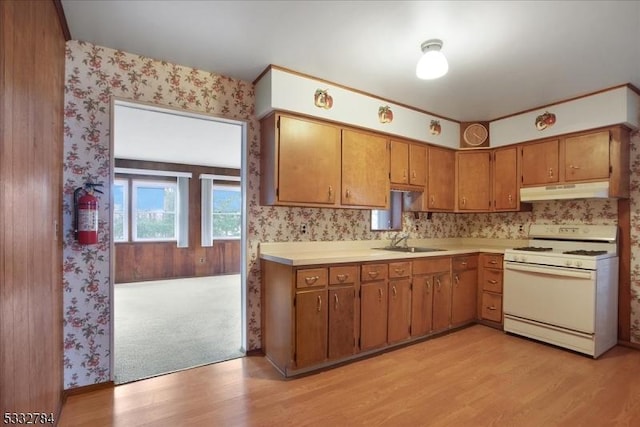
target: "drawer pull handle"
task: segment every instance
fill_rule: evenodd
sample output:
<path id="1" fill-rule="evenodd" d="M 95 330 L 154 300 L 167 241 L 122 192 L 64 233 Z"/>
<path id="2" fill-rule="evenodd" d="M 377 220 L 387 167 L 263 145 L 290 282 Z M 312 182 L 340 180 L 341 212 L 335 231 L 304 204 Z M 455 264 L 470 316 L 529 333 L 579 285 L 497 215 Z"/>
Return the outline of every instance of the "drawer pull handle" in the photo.
<path id="1" fill-rule="evenodd" d="M 439 279 L 436 279 L 436 283 L 438 291 L 439 291 L 441 287 L 441 283 Z"/>
<path id="2" fill-rule="evenodd" d="M 382 289 L 378 289 L 379 297 L 379 301 L 382 301 L 383 293 Z"/>
<path id="3" fill-rule="evenodd" d="M 322 301 L 321 296 L 318 296 L 317 299 L 317 311 L 320 312 L 322 307 Z"/>
<path id="4" fill-rule="evenodd" d="M 315 275 L 317 276 L 309 276 L 305 278 L 305 282 L 309 285 L 310 285 L 316 282 L 319 278 L 319 276 Z"/>
<path id="5" fill-rule="evenodd" d="M 463 266 L 466 266 L 467 264 L 467 262 L 466 261 L 462 261 L 460 264 Z"/>
<path id="6" fill-rule="evenodd" d="M 428 281 L 426 281 L 425 284 L 427 288 L 427 291 L 430 291 L 431 287 L 431 283 Z"/>
<path id="7" fill-rule="evenodd" d="M 351 194 L 349 189 L 347 188 L 345 192 L 345 197 L 348 198 L 349 198 Z"/>
<path id="8" fill-rule="evenodd" d="M 336 277 L 339 282 L 343 282 L 348 278 L 348 274 L 338 274 Z"/>
<path id="9" fill-rule="evenodd" d="M 459 285 L 460 280 L 458 275 L 456 274 L 454 277 L 456 284 L 457 285 Z"/>
<path id="10" fill-rule="evenodd" d="M 489 283 L 493 284 L 497 284 L 497 281 L 495 280 L 488 280 Z"/>
<path id="11" fill-rule="evenodd" d="M 493 264 L 495 264 L 493 265 L 497 264 L 497 261 L 496 260 L 492 260 L 488 263 Z"/>
<path id="12" fill-rule="evenodd" d="M 337 292 L 336 294 L 334 294 L 335 309 L 337 310 L 339 306 L 339 300 Z"/>
<path id="13" fill-rule="evenodd" d="M 368 274 L 369 277 L 372 278 L 376 278 L 379 274 L 379 272 L 377 271 L 369 271 Z"/>
<path id="14" fill-rule="evenodd" d="M 394 271 L 399 275 L 403 275 L 405 270 L 402 268 L 395 268 Z"/>
<path id="15" fill-rule="evenodd" d="M 394 286 L 392 287 L 393 297 L 395 298 L 397 295 L 397 291 L 396 286 Z"/>
<path id="16" fill-rule="evenodd" d="M 494 311 L 496 310 L 496 307 L 494 306 L 490 306 L 486 308 L 489 310 Z"/>
<path id="17" fill-rule="evenodd" d="M 328 199 L 329 201 L 333 201 L 333 190 L 331 185 L 329 185 L 328 190 Z"/>

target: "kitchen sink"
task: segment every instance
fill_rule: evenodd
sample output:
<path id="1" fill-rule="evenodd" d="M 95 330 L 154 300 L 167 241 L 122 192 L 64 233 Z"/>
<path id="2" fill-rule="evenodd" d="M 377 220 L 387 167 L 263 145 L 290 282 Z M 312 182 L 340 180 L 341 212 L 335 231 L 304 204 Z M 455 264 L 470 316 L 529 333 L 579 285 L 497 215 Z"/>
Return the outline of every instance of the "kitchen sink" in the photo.
<path id="1" fill-rule="evenodd" d="M 405 247 L 394 247 L 388 246 L 390 247 L 377 248 L 373 248 L 379 250 L 385 250 L 397 252 L 414 253 L 425 252 L 444 251 L 444 249 L 440 249 L 423 247 L 415 247 L 411 246 Z"/>

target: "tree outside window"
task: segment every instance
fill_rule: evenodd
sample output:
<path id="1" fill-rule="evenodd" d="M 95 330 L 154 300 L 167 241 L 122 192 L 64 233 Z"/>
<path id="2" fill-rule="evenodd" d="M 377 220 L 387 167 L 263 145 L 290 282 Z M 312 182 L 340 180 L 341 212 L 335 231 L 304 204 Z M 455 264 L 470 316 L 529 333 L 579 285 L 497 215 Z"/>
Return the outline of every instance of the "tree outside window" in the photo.
<path id="1" fill-rule="evenodd" d="M 177 186 L 175 182 L 159 181 L 133 181 L 133 232 L 135 241 L 166 241 L 177 240 Z"/>
<path id="2" fill-rule="evenodd" d="M 129 204 L 128 187 L 128 181 L 123 179 L 115 179 L 113 187 L 113 197 L 114 201 L 113 212 L 113 237 L 115 242 L 123 242 L 128 241 L 128 208 Z"/>
<path id="3" fill-rule="evenodd" d="M 241 236 L 241 207 L 242 209 L 240 186 L 234 185 L 221 185 L 213 184 L 212 207 L 212 236 L 214 240 L 219 239 L 239 239 Z"/>

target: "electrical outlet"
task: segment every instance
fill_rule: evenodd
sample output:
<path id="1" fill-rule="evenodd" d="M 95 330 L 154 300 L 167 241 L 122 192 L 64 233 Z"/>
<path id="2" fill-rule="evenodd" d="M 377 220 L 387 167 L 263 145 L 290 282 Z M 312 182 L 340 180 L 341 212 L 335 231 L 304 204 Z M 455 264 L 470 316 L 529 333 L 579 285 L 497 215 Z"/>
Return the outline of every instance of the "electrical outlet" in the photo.
<path id="1" fill-rule="evenodd" d="M 519 228 L 519 232 L 523 232 L 524 230 L 524 225 L 520 225 Z"/>
<path id="2" fill-rule="evenodd" d="M 302 234 L 306 234 L 307 230 L 307 225 L 305 224 L 301 224 L 300 227 L 300 233 Z"/>

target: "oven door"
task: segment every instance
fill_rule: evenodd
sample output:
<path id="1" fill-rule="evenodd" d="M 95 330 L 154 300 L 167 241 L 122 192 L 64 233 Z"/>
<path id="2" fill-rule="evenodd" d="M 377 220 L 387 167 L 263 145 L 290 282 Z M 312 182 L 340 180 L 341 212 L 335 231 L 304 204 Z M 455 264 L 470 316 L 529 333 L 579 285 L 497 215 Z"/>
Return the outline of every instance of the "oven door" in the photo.
<path id="1" fill-rule="evenodd" d="M 503 310 L 505 315 L 513 316 L 589 334 L 593 334 L 595 330 L 596 272 L 587 270 L 516 263 L 512 262 L 504 262 L 504 271 Z"/>

